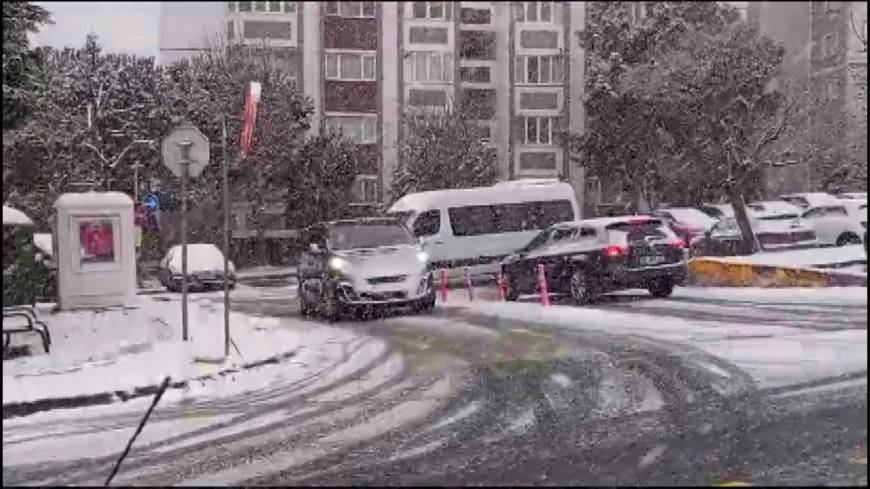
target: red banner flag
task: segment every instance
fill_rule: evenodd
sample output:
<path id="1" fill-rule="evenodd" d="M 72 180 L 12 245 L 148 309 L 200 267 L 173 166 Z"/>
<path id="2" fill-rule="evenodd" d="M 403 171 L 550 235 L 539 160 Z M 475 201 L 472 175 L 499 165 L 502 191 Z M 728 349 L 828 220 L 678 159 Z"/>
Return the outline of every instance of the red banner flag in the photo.
<path id="1" fill-rule="evenodd" d="M 257 104 L 259 103 L 261 91 L 261 85 L 257 82 L 251 82 L 245 102 L 244 120 L 240 140 L 241 157 L 244 158 L 251 149 L 253 145 L 253 135 L 257 111 Z"/>

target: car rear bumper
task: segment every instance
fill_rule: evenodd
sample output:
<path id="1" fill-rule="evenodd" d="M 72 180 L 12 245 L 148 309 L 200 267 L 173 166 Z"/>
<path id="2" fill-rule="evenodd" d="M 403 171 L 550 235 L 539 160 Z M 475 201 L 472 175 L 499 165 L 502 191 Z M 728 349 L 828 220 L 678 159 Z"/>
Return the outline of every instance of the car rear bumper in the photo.
<path id="1" fill-rule="evenodd" d="M 688 271 L 686 261 L 679 261 L 681 262 L 638 268 L 621 268 L 611 269 L 602 274 L 601 281 L 605 284 L 609 284 L 613 286 L 634 288 L 632 287 L 639 287 L 644 288 L 651 282 L 665 280 L 669 280 L 676 284 L 684 284 L 688 276 Z"/>

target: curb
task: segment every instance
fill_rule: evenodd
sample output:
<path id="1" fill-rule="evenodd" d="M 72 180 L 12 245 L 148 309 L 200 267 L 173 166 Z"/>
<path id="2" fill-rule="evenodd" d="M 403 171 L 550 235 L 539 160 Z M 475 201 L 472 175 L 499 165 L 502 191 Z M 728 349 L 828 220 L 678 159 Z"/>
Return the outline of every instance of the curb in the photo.
<path id="1" fill-rule="evenodd" d="M 833 271 L 731 262 L 705 258 L 697 258 L 690 261 L 688 265 L 691 284 L 701 286 L 750 287 L 826 287 L 849 286 L 867 286 L 867 277 Z"/>
<path id="2" fill-rule="evenodd" d="M 153 395 L 159 390 L 159 384 L 153 384 L 142 387 L 136 387 L 131 390 L 106 391 L 101 393 L 59 398 L 49 398 L 32 401 L 3 404 L 2 420 L 25 416 L 39 412 L 61 409 L 66 409 L 110 404 L 116 402 L 123 402 L 141 397 Z M 241 367 L 222 370 L 212 374 L 195 377 L 180 381 L 172 382 L 168 387 L 172 389 L 178 389 L 187 388 L 190 382 L 210 380 L 219 377 L 224 377 L 238 372 L 272 364 L 276 364 L 294 356 L 297 351 L 292 351 L 273 356 L 243 365 Z"/>

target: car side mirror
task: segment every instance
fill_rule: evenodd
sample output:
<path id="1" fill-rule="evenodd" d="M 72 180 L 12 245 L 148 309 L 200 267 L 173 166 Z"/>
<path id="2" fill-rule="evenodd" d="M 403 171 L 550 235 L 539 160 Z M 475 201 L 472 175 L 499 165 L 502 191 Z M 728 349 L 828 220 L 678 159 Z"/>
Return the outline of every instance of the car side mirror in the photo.
<path id="1" fill-rule="evenodd" d="M 310 243 L 309 246 L 309 252 L 313 254 L 320 254 L 322 250 L 321 250 L 320 246 L 316 243 Z"/>

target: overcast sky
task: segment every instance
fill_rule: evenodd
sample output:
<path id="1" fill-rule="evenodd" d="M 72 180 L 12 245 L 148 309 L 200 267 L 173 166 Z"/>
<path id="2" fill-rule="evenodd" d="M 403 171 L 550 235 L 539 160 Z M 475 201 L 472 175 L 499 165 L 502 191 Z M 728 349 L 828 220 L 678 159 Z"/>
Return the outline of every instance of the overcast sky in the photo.
<path id="1" fill-rule="evenodd" d="M 158 53 L 158 37 L 160 2 L 35 2 L 51 12 L 56 24 L 45 26 L 32 38 L 33 45 L 47 45 L 55 47 L 73 46 L 82 46 L 88 32 L 92 31 L 96 33 L 106 51 L 156 57 Z"/>

